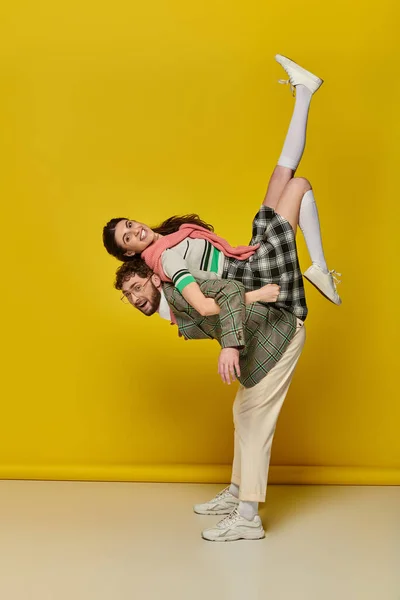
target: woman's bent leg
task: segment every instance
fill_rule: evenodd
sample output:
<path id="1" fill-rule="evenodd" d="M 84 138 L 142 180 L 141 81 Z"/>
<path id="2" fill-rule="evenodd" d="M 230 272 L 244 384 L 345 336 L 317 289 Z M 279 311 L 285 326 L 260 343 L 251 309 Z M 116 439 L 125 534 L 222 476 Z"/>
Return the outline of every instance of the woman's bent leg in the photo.
<path id="1" fill-rule="evenodd" d="M 328 299 L 338 306 L 342 303 L 335 286 L 339 281 L 335 276 L 335 271 L 329 272 L 326 262 L 323 249 L 320 225 L 318 212 L 310 182 L 303 178 L 294 178 L 287 185 L 276 208 L 276 213 L 288 221 L 295 232 L 299 223 L 308 249 L 312 264 L 303 275 Z"/>
<path id="2" fill-rule="evenodd" d="M 286 219 L 292 227 L 295 233 L 299 222 L 300 207 L 304 196 L 306 192 L 312 189 L 309 181 L 304 178 L 294 178 L 288 182 L 284 189 L 280 199 L 275 209 L 276 213 Z"/>

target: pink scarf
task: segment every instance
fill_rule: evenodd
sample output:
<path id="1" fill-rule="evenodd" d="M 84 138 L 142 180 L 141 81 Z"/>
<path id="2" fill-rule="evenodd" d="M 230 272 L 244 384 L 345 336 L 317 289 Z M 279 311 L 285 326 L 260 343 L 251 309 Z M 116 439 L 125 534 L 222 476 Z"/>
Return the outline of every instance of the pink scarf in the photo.
<path id="1" fill-rule="evenodd" d="M 145 249 L 141 254 L 147 265 L 159 276 L 162 281 L 167 282 L 171 281 L 166 275 L 163 270 L 161 262 L 161 257 L 164 251 L 173 247 L 188 237 L 195 239 L 205 239 L 209 241 L 226 256 L 242 260 L 246 260 L 255 253 L 259 245 L 251 246 L 243 246 L 231 247 L 227 241 L 208 230 L 200 226 L 191 223 L 187 223 L 180 226 L 178 231 L 160 238 Z"/>

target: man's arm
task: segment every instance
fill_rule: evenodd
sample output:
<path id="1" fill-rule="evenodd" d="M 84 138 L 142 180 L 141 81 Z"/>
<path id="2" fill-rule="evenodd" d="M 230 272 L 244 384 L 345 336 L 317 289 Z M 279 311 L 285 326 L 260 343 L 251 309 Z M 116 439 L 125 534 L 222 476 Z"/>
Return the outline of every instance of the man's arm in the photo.
<path id="1" fill-rule="evenodd" d="M 244 343 L 244 332 L 243 325 L 245 318 L 246 294 L 243 284 L 234 280 L 206 280 L 199 285 L 205 296 L 214 299 L 221 309 L 218 318 L 221 329 L 221 337 L 220 344 L 222 348 L 235 347 L 243 347 Z"/>
<path id="2" fill-rule="evenodd" d="M 245 342 L 243 325 L 245 318 L 246 295 L 244 285 L 234 280 L 225 280 L 223 286 L 215 290 L 215 298 L 221 309 L 219 317 L 221 329 L 221 350 L 218 362 L 218 372 L 223 382 L 229 384 L 240 376 L 239 353 L 239 349 L 243 347 Z M 253 301 L 259 300 L 258 290 L 253 296 Z M 204 293 L 210 293 L 208 281 Z"/>
<path id="3" fill-rule="evenodd" d="M 219 319 L 221 328 L 221 338 L 220 342 L 222 347 L 233 347 L 242 346 L 244 342 L 243 327 L 243 323 L 245 316 L 245 288 L 241 283 L 233 280 L 205 280 L 199 283 L 202 293 L 209 298 L 212 298 L 219 305 L 220 311 L 218 316 L 207 317 L 208 322 L 214 324 L 216 319 Z M 167 298 L 172 308 L 176 310 L 187 314 L 197 321 L 201 320 L 201 315 L 187 302 L 176 288 L 172 288 L 171 284 L 164 284 Z"/>
<path id="4" fill-rule="evenodd" d="M 244 344 L 244 336 L 243 325 L 245 314 L 246 295 L 244 286 L 239 282 L 232 280 L 207 280 L 200 283 L 200 287 L 205 295 L 214 299 L 220 305 L 220 312 L 218 317 L 214 316 L 203 319 L 186 301 L 178 291 L 169 284 L 164 284 L 168 300 L 173 308 L 190 316 L 193 323 L 198 322 L 196 326 L 199 332 L 209 328 L 204 327 L 204 321 L 210 324 L 212 331 L 218 319 L 220 323 L 221 336 L 219 341 L 222 348 L 218 362 L 218 371 L 224 383 L 230 383 L 240 376 L 239 355 L 239 350 Z"/>

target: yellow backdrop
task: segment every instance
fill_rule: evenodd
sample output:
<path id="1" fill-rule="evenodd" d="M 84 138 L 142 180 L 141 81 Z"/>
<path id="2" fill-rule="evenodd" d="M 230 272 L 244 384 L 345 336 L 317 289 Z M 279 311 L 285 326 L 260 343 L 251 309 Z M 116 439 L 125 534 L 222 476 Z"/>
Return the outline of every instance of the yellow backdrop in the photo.
<path id="1" fill-rule="evenodd" d="M 211 481 L 227 478 L 232 454 L 232 403 L 235 387 L 224 387 L 217 374 L 218 345 L 211 342 L 183 342 L 174 328 L 157 316 L 149 319 L 122 304 L 112 284 L 117 262 L 104 252 L 101 240 L 102 225 L 111 217 L 126 215 L 153 225 L 173 214 L 197 212 L 233 244 L 249 242 L 251 221 L 262 200 L 270 172 L 279 156 L 294 104 L 289 90 L 276 84 L 285 75 L 273 58 L 277 51 L 292 57 L 327 80 L 312 102 L 306 152 L 298 174 L 311 179 L 319 206 L 328 263 L 343 273 L 342 308 L 331 305 L 308 285 L 308 340 L 278 426 L 273 453 L 273 481 L 400 483 L 400 458 L 398 369 L 399 295 L 398 272 L 398 32 L 394 1 L 325 3 L 315 0 L 276 2 L 167 1 L 141 2 L 16 2 L 2 9 L 0 71 L 2 246 L 2 411 L 0 423 L 0 477 L 19 477 Z M 303 270 L 310 263 L 300 235 L 299 248 Z"/>

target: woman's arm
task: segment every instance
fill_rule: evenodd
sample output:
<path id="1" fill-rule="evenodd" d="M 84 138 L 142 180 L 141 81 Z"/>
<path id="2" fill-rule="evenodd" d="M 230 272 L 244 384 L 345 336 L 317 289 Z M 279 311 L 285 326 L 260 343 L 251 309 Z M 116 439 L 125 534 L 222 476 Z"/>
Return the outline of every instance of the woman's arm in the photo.
<path id="1" fill-rule="evenodd" d="M 256 302 L 273 303 L 277 301 L 280 291 L 280 286 L 273 284 L 268 284 L 260 288 L 245 294 L 246 301 L 246 305 Z"/>
<path id="2" fill-rule="evenodd" d="M 163 269 L 165 273 L 170 279 L 173 284 L 182 295 L 189 305 L 193 307 L 200 315 L 207 316 L 219 314 L 220 310 L 218 304 L 211 298 L 206 298 L 190 271 L 186 260 L 173 247 L 163 252 L 161 260 Z"/>
<path id="3" fill-rule="evenodd" d="M 197 312 L 203 316 L 219 315 L 220 308 L 214 299 L 205 296 L 197 283 L 193 282 L 185 286 L 181 293 L 185 299 Z M 280 288 L 278 285 L 272 284 L 268 284 L 263 287 L 245 294 L 246 303 L 247 305 L 255 302 L 264 302 L 269 303 L 276 302 L 279 294 Z"/>
<path id="4" fill-rule="evenodd" d="M 220 308 L 214 299 L 205 297 L 199 286 L 196 282 L 191 282 L 182 289 L 181 293 L 184 298 L 200 315 L 205 316 L 217 315 L 220 311 Z"/>
<path id="5" fill-rule="evenodd" d="M 187 261 L 174 248 L 164 251 L 162 258 L 162 265 L 165 273 L 180 292 L 186 301 L 202 316 L 210 316 L 219 314 L 220 308 L 214 299 L 206 297 L 201 290 L 195 279 L 190 271 Z M 246 304 L 250 304 L 256 302 L 276 302 L 279 292 L 279 287 L 273 284 L 269 284 L 257 290 L 246 293 Z"/>

